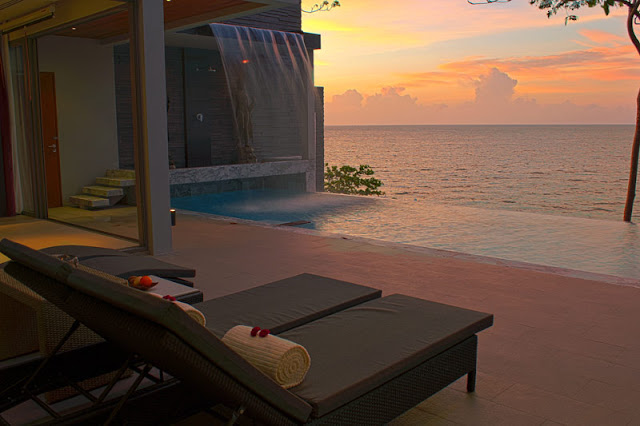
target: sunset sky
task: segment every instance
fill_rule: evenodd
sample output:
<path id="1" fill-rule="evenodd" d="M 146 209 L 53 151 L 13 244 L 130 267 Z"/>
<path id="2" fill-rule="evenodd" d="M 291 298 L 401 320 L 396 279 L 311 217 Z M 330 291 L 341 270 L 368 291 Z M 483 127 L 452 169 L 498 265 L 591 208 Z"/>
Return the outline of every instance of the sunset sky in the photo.
<path id="1" fill-rule="evenodd" d="M 634 123 L 635 105 L 640 82 L 640 59 L 626 33 L 626 9 L 615 9 L 607 18 L 601 8 L 578 10 L 579 19 L 566 25 L 564 13 L 548 19 L 545 13 L 523 0 L 487 5 L 470 5 L 464 0 L 395 0 L 341 0 L 342 6 L 331 11 L 303 15 L 303 31 L 322 34 L 322 49 L 315 55 L 315 84 L 325 87 L 326 124 L 494 124 Z M 310 8 L 316 1 L 302 0 L 303 8 Z"/>

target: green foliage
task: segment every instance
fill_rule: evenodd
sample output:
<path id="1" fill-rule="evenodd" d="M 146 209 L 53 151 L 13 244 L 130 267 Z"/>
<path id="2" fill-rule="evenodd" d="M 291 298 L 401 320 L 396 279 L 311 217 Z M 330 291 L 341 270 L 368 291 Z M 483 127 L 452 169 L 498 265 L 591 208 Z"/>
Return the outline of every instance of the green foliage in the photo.
<path id="1" fill-rule="evenodd" d="M 565 21 L 565 25 L 569 20 L 573 21 L 577 20 L 577 16 L 569 13 L 569 11 L 575 10 L 581 7 L 602 7 L 607 16 L 610 12 L 611 7 L 629 6 L 635 1 L 617 0 L 529 0 L 531 5 L 535 5 L 540 9 L 548 9 L 547 14 L 549 18 L 560 10 L 564 10 L 567 14 Z"/>
<path id="2" fill-rule="evenodd" d="M 384 184 L 380 180 L 373 177 L 374 172 L 369 165 L 361 165 L 357 168 L 347 165 L 338 168 L 338 166 L 329 166 L 328 163 L 325 163 L 326 168 L 324 189 L 328 192 L 363 195 L 382 195 L 385 193 L 377 189 Z"/>

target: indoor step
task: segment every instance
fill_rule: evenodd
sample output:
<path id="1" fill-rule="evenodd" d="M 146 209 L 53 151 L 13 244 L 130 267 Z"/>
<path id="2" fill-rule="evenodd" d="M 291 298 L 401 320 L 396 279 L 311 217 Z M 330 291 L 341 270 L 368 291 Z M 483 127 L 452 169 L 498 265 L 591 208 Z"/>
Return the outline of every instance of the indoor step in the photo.
<path id="1" fill-rule="evenodd" d="M 109 202 L 110 207 L 114 205 L 124 197 L 124 193 L 122 188 L 111 187 L 101 186 L 84 186 L 83 189 L 83 194 L 106 198 Z"/>
<path id="2" fill-rule="evenodd" d="M 77 195 L 69 197 L 69 200 L 80 208 L 89 209 L 109 207 L 109 200 L 105 198 L 98 197 L 89 195 Z"/>
<path id="3" fill-rule="evenodd" d="M 106 172 L 105 176 L 108 177 L 119 177 L 133 179 L 135 180 L 135 170 L 121 169 L 108 169 Z"/>
<path id="4" fill-rule="evenodd" d="M 135 185 L 135 178 L 121 177 L 108 177 L 96 177 L 96 183 L 103 186 L 122 187 L 127 187 Z"/>
<path id="5" fill-rule="evenodd" d="M 85 194 L 97 196 L 106 198 L 115 196 L 124 195 L 123 190 L 120 188 L 111 187 L 107 186 L 85 186 L 82 191 L 84 195 Z"/>

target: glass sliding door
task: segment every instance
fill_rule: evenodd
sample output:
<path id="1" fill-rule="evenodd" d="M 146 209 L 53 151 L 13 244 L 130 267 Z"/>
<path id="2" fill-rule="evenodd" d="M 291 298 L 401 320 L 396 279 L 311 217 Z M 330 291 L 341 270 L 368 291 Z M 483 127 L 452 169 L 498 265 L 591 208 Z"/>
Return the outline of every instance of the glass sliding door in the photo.
<path id="1" fill-rule="evenodd" d="M 119 103 L 117 94 L 125 92 L 131 98 L 131 88 L 123 86 L 115 76 L 120 65 L 115 54 L 118 44 L 127 42 L 129 35 L 128 11 L 124 9 L 100 18 L 78 23 L 38 38 L 38 76 L 40 116 L 46 187 L 48 218 L 136 241 L 139 239 L 136 194 L 136 172 L 128 152 L 123 151 L 118 129 L 131 126 L 119 118 L 124 115 L 131 115 L 131 104 Z"/>

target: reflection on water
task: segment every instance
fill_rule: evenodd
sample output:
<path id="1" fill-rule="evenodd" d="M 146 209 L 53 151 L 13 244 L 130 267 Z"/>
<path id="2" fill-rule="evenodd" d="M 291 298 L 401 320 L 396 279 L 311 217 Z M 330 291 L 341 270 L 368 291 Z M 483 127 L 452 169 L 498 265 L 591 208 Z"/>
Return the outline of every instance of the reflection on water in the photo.
<path id="1" fill-rule="evenodd" d="M 292 194 L 274 191 L 245 191 L 172 199 L 173 207 L 225 216 L 259 221 L 271 224 L 279 224 L 300 221 L 309 221 L 305 228 L 472 254 L 624 277 L 640 279 L 640 234 L 636 224 L 617 221 L 570 217 L 504 210 L 445 205 L 421 200 L 355 197 L 319 193 Z"/>

